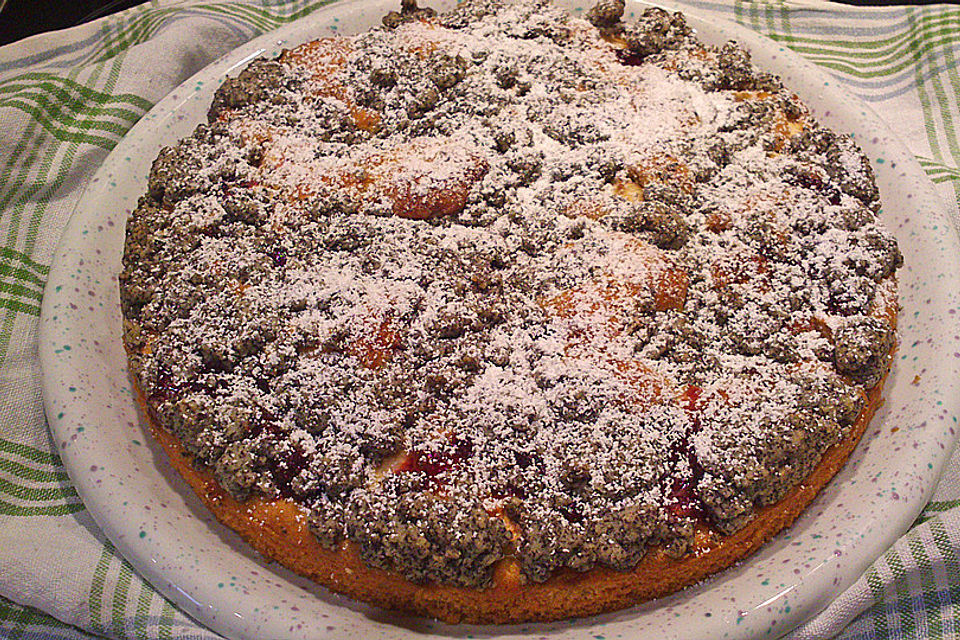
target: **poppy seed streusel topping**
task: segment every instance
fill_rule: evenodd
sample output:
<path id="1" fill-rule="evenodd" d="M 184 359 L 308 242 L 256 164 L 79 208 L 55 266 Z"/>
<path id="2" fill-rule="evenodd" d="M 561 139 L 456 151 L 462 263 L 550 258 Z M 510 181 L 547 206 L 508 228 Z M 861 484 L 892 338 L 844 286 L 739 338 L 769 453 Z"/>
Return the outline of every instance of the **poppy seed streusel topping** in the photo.
<path id="1" fill-rule="evenodd" d="M 683 556 L 699 523 L 731 534 L 805 478 L 860 415 L 865 394 L 887 371 L 894 342 L 895 272 L 902 262 L 895 239 L 877 223 L 878 194 L 869 164 L 850 138 L 822 128 L 778 79 L 755 69 L 739 45 L 701 45 L 680 16 L 648 8 L 634 24 L 622 22 L 623 3 L 603 0 L 579 20 L 543 2 L 479 0 L 440 16 L 407 2 L 372 32 L 310 42 L 271 60 L 258 60 L 218 90 L 207 124 L 158 155 L 148 189 L 129 222 L 121 289 L 129 361 L 152 415 L 239 501 L 257 494 L 295 501 L 324 546 L 352 540 L 367 564 L 399 572 L 413 581 L 484 586 L 500 558 L 516 557 L 527 580 L 544 581 L 558 569 L 631 568 L 652 545 Z"/>

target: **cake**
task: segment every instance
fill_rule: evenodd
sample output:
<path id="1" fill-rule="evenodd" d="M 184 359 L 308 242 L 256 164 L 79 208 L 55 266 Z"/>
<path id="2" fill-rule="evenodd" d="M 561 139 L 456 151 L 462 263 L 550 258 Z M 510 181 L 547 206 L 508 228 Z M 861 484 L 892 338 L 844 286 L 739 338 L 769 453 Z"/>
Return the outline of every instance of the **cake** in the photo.
<path id="1" fill-rule="evenodd" d="M 129 366 L 153 430 L 175 467 L 217 517 L 267 557 L 352 598 L 453 622 L 501 623 L 581 616 L 621 608 L 678 590 L 744 558 L 795 519 L 850 456 L 876 408 L 896 343 L 897 270 L 903 262 L 896 241 L 878 220 L 879 194 L 869 162 L 850 137 L 824 128 L 778 78 L 755 68 L 743 47 L 703 45 L 680 15 L 652 7 L 625 21 L 623 2 L 602 0 L 578 19 L 540 0 L 472 0 L 441 16 L 406 0 L 375 29 L 358 35 L 321 38 L 251 63 L 217 90 L 204 125 L 159 153 L 129 226 L 119 282 Z"/>

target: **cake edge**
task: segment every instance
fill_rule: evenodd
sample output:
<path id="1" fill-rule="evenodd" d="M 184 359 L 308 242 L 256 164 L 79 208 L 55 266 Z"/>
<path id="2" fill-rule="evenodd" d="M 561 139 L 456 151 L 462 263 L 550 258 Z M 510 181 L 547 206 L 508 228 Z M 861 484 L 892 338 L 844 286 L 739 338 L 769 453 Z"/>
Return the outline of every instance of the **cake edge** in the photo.
<path id="1" fill-rule="evenodd" d="M 728 568 L 752 554 L 793 523 L 845 465 L 883 401 L 882 390 L 890 371 L 889 367 L 880 382 L 867 392 L 864 408 L 843 439 L 826 450 L 814 470 L 778 502 L 758 508 L 755 516 L 745 527 L 726 537 L 703 525 L 698 526 L 692 551 L 677 559 L 670 558 L 661 547 L 650 547 L 633 570 L 619 571 L 601 566 L 580 573 L 567 569 L 556 572 L 542 584 L 523 580 L 517 560 L 508 557 L 496 565 L 491 586 L 480 590 L 441 584 L 417 584 L 396 573 L 365 565 L 353 543 L 343 542 L 335 549 L 324 548 L 309 530 L 306 517 L 292 500 L 256 497 L 240 503 L 221 488 L 210 470 L 194 466 L 194 457 L 154 419 L 139 385 L 134 381 L 138 400 L 150 426 L 151 434 L 166 452 L 169 462 L 221 524 L 233 530 L 261 555 L 339 594 L 388 609 L 432 617 L 447 623 L 500 624 L 549 621 L 588 616 L 623 609 L 679 591 Z M 891 364 L 896 344 L 886 358 Z M 896 329 L 896 314 L 890 313 L 892 324 Z"/>

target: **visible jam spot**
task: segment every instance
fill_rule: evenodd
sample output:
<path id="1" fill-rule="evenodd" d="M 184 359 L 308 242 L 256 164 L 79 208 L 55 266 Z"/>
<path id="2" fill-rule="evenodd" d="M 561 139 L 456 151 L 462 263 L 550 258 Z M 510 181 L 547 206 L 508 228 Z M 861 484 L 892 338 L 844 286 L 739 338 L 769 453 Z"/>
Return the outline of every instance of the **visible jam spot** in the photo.
<path id="1" fill-rule="evenodd" d="M 681 461 L 686 460 L 690 475 L 680 478 L 674 478 L 668 492 L 668 512 L 675 517 L 689 517 L 704 521 L 709 518 L 695 489 L 705 473 L 697 458 L 690 439 L 701 429 L 700 415 L 704 406 L 701 387 L 689 384 L 680 396 L 679 400 L 681 406 L 691 418 L 691 427 L 679 444 L 671 450 L 672 467 L 678 468 Z"/>
<path id="2" fill-rule="evenodd" d="M 307 459 L 300 448 L 294 445 L 288 445 L 283 452 L 276 452 L 269 458 L 268 466 L 273 482 L 283 497 L 291 498 L 296 494 L 292 487 L 293 481 L 307 465 Z"/>
<path id="3" fill-rule="evenodd" d="M 523 470 L 532 467 L 538 472 L 542 472 L 544 468 L 542 457 L 539 454 L 521 451 L 515 451 L 514 454 L 515 463 L 518 468 Z M 527 491 L 512 481 L 509 481 L 504 484 L 497 487 L 492 490 L 491 496 L 496 499 L 511 497 L 523 499 L 527 496 Z"/>
<path id="4" fill-rule="evenodd" d="M 473 455 L 473 444 L 471 440 L 456 438 L 451 443 L 449 449 L 440 451 L 430 451 L 414 450 L 409 452 L 403 463 L 396 468 L 395 472 L 414 472 L 423 474 L 432 488 L 437 489 L 443 487 L 446 483 L 445 477 L 451 471 L 460 468 L 465 460 Z"/>
<path id="5" fill-rule="evenodd" d="M 702 507 L 702 503 L 695 489 L 696 485 L 702 477 L 703 472 L 701 468 L 698 473 L 694 473 L 692 477 L 675 481 L 669 493 L 668 513 L 678 518 L 689 517 L 699 520 L 706 521 L 708 516 Z"/>
<path id="6" fill-rule="evenodd" d="M 674 479 L 668 493 L 668 512 L 675 517 L 690 517 L 706 522 L 708 517 L 696 489 L 704 474 L 704 470 L 697 459 L 689 438 L 685 438 L 678 447 L 671 452 L 679 460 L 685 457 L 690 471 L 688 476 Z"/>
<path id="7" fill-rule="evenodd" d="M 153 405 L 167 402 L 180 395 L 180 384 L 173 381 L 172 375 L 166 370 L 158 370 L 156 381 L 153 389 L 149 395 L 150 404 Z"/>
<path id="8" fill-rule="evenodd" d="M 167 402 L 175 401 L 187 394 L 206 391 L 206 387 L 197 380 L 189 380 L 177 381 L 167 367 L 160 367 L 158 370 L 154 387 L 148 397 L 149 403 L 152 406 Z"/>
<path id="9" fill-rule="evenodd" d="M 286 433 L 273 421 L 271 416 L 265 416 L 254 421 L 248 434 L 251 439 L 259 437 L 266 441 L 271 451 L 266 463 L 272 482 L 282 497 L 290 499 L 297 498 L 302 499 L 316 497 L 325 490 L 321 484 L 316 488 L 307 492 L 294 489 L 293 483 L 302 470 L 308 466 L 308 458 L 299 443 L 288 441 Z"/>
<path id="10" fill-rule="evenodd" d="M 694 422 L 694 432 L 699 431 L 700 425 L 700 413 L 703 408 L 703 404 L 701 400 L 703 389 L 695 385 L 688 385 L 680 397 L 680 402 L 681 406 L 690 416 Z"/>

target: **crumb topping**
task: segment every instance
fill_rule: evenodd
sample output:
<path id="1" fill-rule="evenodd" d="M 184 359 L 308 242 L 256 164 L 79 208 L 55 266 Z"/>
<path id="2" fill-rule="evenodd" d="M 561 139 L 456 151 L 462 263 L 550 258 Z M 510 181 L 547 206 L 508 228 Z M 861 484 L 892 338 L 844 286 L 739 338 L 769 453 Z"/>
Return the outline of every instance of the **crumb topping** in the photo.
<path id="1" fill-rule="evenodd" d="M 356 543 L 364 561 L 419 581 L 484 587 L 499 559 L 517 557 L 526 580 L 543 581 L 559 569 L 631 568 L 651 545 L 686 554 L 698 524 L 731 534 L 804 478 L 861 413 L 865 390 L 877 385 L 890 364 L 896 269 L 903 263 L 895 239 L 877 222 L 878 194 L 869 163 L 850 138 L 822 128 L 777 78 L 757 70 L 739 45 L 701 45 L 680 15 L 651 8 L 627 25 L 621 0 L 601 0 L 581 21 L 542 1 L 473 0 L 440 17 L 407 1 L 371 32 L 310 42 L 271 60 L 258 60 L 217 90 L 206 124 L 155 160 L 146 193 L 130 220 L 120 284 L 130 364 L 153 415 L 240 501 L 256 494 L 294 500 L 323 544 Z"/>

